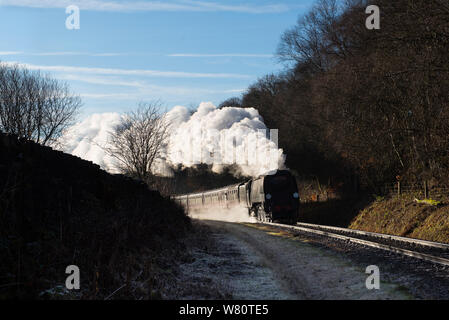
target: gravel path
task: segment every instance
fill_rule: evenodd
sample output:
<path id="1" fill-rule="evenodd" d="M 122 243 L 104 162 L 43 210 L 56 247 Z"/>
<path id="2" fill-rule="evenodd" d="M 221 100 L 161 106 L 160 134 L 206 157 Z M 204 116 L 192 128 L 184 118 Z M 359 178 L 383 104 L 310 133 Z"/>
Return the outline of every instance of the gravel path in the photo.
<path id="1" fill-rule="evenodd" d="M 290 235 L 331 252 L 337 252 L 342 256 L 350 260 L 353 265 L 363 266 L 370 265 L 376 265 L 380 268 L 383 281 L 394 283 L 410 293 L 415 299 L 436 300 L 449 300 L 449 267 L 398 254 L 383 250 L 373 248 L 358 244 L 301 231 L 292 231 Z"/>
<path id="2" fill-rule="evenodd" d="M 181 264 L 178 271 L 177 299 L 256 299 L 260 300 L 293 299 L 408 299 L 413 298 L 409 291 L 401 285 L 384 280 L 381 268 L 381 284 L 379 290 L 368 290 L 364 284 L 369 275 L 364 272 L 368 264 L 355 262 L 337 250 L 333 250 L 310 243 L 309 240 L 281 230 L 255 224 L 246 224 L 215 221 L 194 221 L 202 231 L 200 238 L 190 249 L 192 259 Z"/>

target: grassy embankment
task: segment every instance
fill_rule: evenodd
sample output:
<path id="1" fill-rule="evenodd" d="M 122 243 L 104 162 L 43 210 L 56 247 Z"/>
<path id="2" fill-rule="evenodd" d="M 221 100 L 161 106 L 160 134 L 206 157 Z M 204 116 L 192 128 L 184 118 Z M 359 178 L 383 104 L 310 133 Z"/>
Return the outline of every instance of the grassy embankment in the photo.
<path id="1" fill-rule="evenodd" d="M 449 243 L 449 206 L 443 201 L 440 203 L 417 203 L 412 196 L 404 196 L 398 197 L 394 197 L 378 200 L 373 202 L 358 214 L 349 225 L 350 228 L 373 232 L 385 233 L 433 241 Z"/>
<path id="2" fill-rule="evenodd" d="M 416 202 L 414 197 L 410 195 L 403 195 L 400 197 L 395 196 L 387 197 L 380 197 L 374 200 L 372 197 L 356 200 L 333 200 L 326 202 L 312 203 L 306 203 L 301 205 L 301 212 L 300 221 L 304 222 L 343 227 L 361 230 L 415 238 L 433 241 L 449 243 L 449 206 L 447 201 L 422 201 Z"/>

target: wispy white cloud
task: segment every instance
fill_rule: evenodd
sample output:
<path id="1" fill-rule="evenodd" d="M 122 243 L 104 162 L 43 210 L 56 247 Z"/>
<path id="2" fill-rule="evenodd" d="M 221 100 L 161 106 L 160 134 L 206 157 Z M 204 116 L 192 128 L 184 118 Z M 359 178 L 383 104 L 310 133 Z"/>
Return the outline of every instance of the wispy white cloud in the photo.
<path id="1" fill-rule="evenodd" d="M 118 93 L 113 92 L 95 93 L 81 93 L 80 96 L 84 98 L 97 99 L 106 99 L 137 100 L 144 100 L 150 97 L 159 97 L 165 95 L 176 96 L 184 98 L 193 97 L 201 97 L 205 95 L 226 94 L 238 94 L 244 92 L 246 89 L 233 89 L 213 90 L 201 88 L 189 87 L 158 86 L 156 85 L 146 85 L 136 92 Z"/>
<path id="2" fill-rule="evenodd" d="M 65 8 L 70 5 L 77 5 L 81 10 L 100 11 L 130 12 L 137 11 L 180 11 L 203 12 L 233 12 L 257 14 L 286 12 L 290 9 L 288 5 L 282 4 L 251 5 L 245 4 L 224 4 L 217 2 L 211 2 L 187 0 L 167 1 L 122 1 L 122 2 L 107 0 L 0 0 L 0 5 L 7 6 L 43 8 Z"/>
<path id="3" fill-rule="evenodd" d="M 5 55 L 14 55 L 37 56 L 89 56 L 98 57 L 115 56 L 119 56 L 130 55 L 127 53 L 107 53 L 109 52 L 103 53 L 81 52 L 66 51 L 48 52 L 34 52 L 12 51 L 0 51 L 0 56 Z"/>
<path id="4" fill-rule="evenodd" d="M 223 4 L 215 2 L 211 2 L 188 0 L 184 0 L 184 2 L 188 3 L 194 6 L 198 6 L 204 10 L 217 11 L 242 12 L 247 13 L 261 14 L 262 13 L 276 13 L 285 12 L 289 10 L 289 6 L 282 4 L 257 5 L 231 5 Z"/>
<path id="5" fill-rule="evenodd" d="M 71 74 L 61 74 L 56 77 L 61 80 L 76 81 L 92 84 L 106 85 L 113 86 L 130 87 L 141 88 L 145 86 L 144 82 L 138 81 L 128 81 L 121 79 L 114 78 L 108 77 L 102 77 L 81 75 Z"/>
<path id="6" fill-rule="evenodd" d="M 91 56 L 104 57 L 114 56 L 118 56 L 129 55 L 126 53 L 94 53 L 90 54 Z"/>
<path id="7" fill-rule="evenodd" d="M 246 54 L 240 53 L 220 54 L 201 54 L 181 53 L 177 53 L 175 54 L 170 54 L 167 56 L 172 57 L 187 57 L 200 58 L 207 57 L 205 58 L 214 57 L 241 57 L 260 58 L 272 58 L 275 56 L 271 54 Z"/>
<path id="8" fill-rule="evenodd" d="M 166 86 L 156 85 L 144 80 L 128 80 L 127 75 L 146 75 L 148 70 L 134 70 L 112 69 L 59 66 L 43 66 L 27 64 L 18 64 L 32 70 L 55 71 L 54 77 L 60 80 L 73 81 L 104 86 L 111 86 L 111 89 L 103 88 L 104 92 L 95 92 L 97 89 L 93 92 L 84 92 L 79 94 L 82 98 L 105 100 L 103 99 L 120 100 L 144 100 L 151 96 L 155 96 L 159 97 L 166 96 L 172 96 L 181 97 L 185 99 L 196 98 L 200 98 L 206 95 L 227 94 L 238 94 L 243 92 L 247 89 L 238 88 L 231 89 L 227 88 L 219 89 L 210 89 L 203 87 L 179 86 Z M 182 78 L 188 75 L 195 77 L 203 77 L 210 76 L 214 77 L 218 74 L 191 74 L 181 73 Z M 9 65 L 15 64 L 15 62 L 2 62 Z M 125 88 L 131 89 L 124 92 Z M 169 71 L 169 76 L 173 73 Z M 175 76 L 179 76 L 176 72 Z M 167 76 L 164 72 L 164 76 Z"/>
<path id="9" fill-rule="evenodd" d="M 23 54 L 23 52 L 15 51 L 0 51 L 0 56 L 11 55 L 18 55 Z"/>
<path id="10" fill-rule="evenodd" d="M 34 52 L 12 51 L 0 51 L 0 55 L 13 55 L 36 56 L 80 56 L 103 57 L 123 56 L 136 55 L 149 55 L 146 53 L 126 53 L 102 52 L 98 53 L 92 52 L 62 51 L 48 52 Z M 204 58 L 217 58 L 221 57 L 226 58 L 240 57 L 245 58 L 272 58 L 276 56 L 272 54 L 263 54 L 241 53 L 224 53 L 214 54 L 192 53 L 175 53 L 173 54 L 167 54 L 166 57 L 181 57 Z"/>
<path id="11" fill-rule="evenodd" d="M 25 55 L 40 56 L 67 56 L 84 55 L 89 55 L 88 53 L 82 52 L 43 52 L 41 53 L 28 53 Z"/>
<path id="12" fill-rule="evenodd" d="M 38 70 L 52 72 L 78 73 L 87 74 L 117 75 L 126 76 L 143 76 L 158 77 L 181 78 L 236 78 L 245 79 L 252 77 L 248 75 L 225 73 L 196 73 L 192 72 L 170 71 L 149 70 L 141 69 L 127 69 L 105 68 L 82 67 L 66 66 L 59 66 L 37 65 L 24 63 L 10 62 L 3 62 L 9 65 L 18 64 L 31 70 Z"/>
<path id="13" fill-rule="evenodd" d="M 223 94 L 221 93 L 234 94 L 245 92 L 245 89 L 231 89 L 213 90 L 204 88 L 169 86 L 164 86 L 156 85 L 143 81 L 129 81 L 118 78 L 91 76 L 68 74 L 62 74 L 57 76 L 57 78 L 63 80 L 85 82 L 85 83 L 111 86 L 128 87 L 132 87 L 139 90 L 132 95 L 138 96 L 152 94 L 162 94 L 167 95 L 167 94 L 183 96 L 183 95 L 200 94 Z M 130 98 L 130 93 L 107 93 L 93 94 L 85 93 L 84 96 L 92 98 L 117 97 L 118 98 Z"/>
<path id="14" fill-rule="evenodd" d="M 126 99 L 124 100 L 132 99 L 130 100 L 137 98 L 135 95 L 131 95 L 127 93 L 82 93 L 78 95 L 83 98 L 96 99 Z"/>

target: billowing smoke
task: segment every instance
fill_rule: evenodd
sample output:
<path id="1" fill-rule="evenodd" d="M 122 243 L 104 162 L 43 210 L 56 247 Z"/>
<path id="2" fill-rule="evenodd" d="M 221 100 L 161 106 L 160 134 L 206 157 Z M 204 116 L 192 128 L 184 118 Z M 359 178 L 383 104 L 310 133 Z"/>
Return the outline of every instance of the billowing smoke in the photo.
<path id="1" fill-rule="evenodd" d="M 213 220 L 231 222 L 238 222 L 243 223 L 245 222 L 250 223 L 254 223 L 258 221 L 255 217 L 251 217 L 248 213 L 248 209 L 241 207 L 235 207 L 237 208 L 225 209 L 216 209 L 216 208 L 212 210 L 208 209 L 204 210 L 191 210 L 188 214 L 191 218 L 203 220 Z"/>
<path id="2" fill-rule="evenodd" d="M 155 173 L 166 176 L 170 174 L 171 168 L 178 166 L 191 167 L 201 163 L 211 165 L 213 171 L 219 173 L 227 166 L 234 165 L 236 175 L 255 176 L 283 167 L 285 159 L 282 150 L 277 147 L 277 130 L 268 130 L 257 110 L 253 108 L 245 108 L 227 107 L 218 109 L 211 103 L 201 103 L 197 110 L 192 114 L 188 109 L 182 106 L 176 106 L 165 115 L 170 127 L 170 136 L 160 158 L 156 160 L 153 169 Z M 63 150 L 100 165 L 107 170 L 114 171 L 114 160 L 106 154 L 101 147 L 107 145 L 108 133 L 121 121 L 122 116 L 116 113 L 93 114 L 82 122 L 70 128 L 62 139 L 64 146 Z"/>
<path id="3" fill-rule="evenodd" d="M 104 113 L 100 114 L 94 114 L 90 116 L 83 121 L 74 125 L 68 129 L 60 140 L 62 150 L 68 153 L 78 156 L 83 159 L 91 161 L 99 165 L 106 170 L 111 172 L 115 172 L 114 159 L 106 154 L 103 148 L 107 143 L 109 134 L 113 129 L 116 126 L 122 122 L 122 116 L 118 113 Z"/>
<path id="4" fill-rule="evenodd" d="M 219 173 L 227 166 L 236 164 L 240 174 L 247 176 L 255 176 L 283 167 L 285 159 L 282 150 L 278 148 L 276 131 L 271 131 L 272 137 L 257 110 L 253 108 L 226 107 L 218 109 L 211 103 L 201 103 L 196 112 L 191 115 L 185 107 L 176 107 L 167 113 L 167 117 L 173 128 L 166 154 L 167 161 L 172 165 L 180 164 L 186 167 L 190 167 L 202 163 L 212 165 L 212 170 Z"/>

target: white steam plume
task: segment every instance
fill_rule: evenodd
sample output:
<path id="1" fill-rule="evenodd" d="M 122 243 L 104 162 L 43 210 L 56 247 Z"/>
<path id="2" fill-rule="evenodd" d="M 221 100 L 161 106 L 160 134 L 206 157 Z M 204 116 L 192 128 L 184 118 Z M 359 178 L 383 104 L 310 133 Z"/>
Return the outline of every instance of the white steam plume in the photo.
<path id="1" fill-rule="evenodd" d="M 113 158 L 107 155 L 101 146 L 103 146 L 107 144 L 109 134 L 113 129 L 116 126 L 122 122 L 122 116 L 118 113 L 104 113 L 100 114 L 94 114 L 90 116 L 83 121 L 72 126 L 68 129 L 60 140 L 62 147 L 61 149 L 65 152 L 78 156 L 83 159 L 91 161 L 99 165 L 106 170 L 112 172 L 116 172 Z"/>
<path id="2" fill-rule="evenodd" d="M 257 176 L 271 170 L 283 168 L 285 159 L 282 149 L 278 149 L 276 142 L 267 138 L 267 128 L 257 110 L 253 108 L 247 108 L 227 107 L 218 109 L 211 103 L 201 103 L 198 108 L 193 114 L 186 108 L 182 106 L 176 106 L 166 114 L 166 119 L 170 125 L 170 137 L 161 157 L 155 161 L 153 169 L 156 174 L 168 176 L 172 173 L 170 168 L 180 165 L 186 167 L 191 167 L 201 163 L 210 164 L 214 172 L 221 172 L 227 165 L 236 164 L 238 169 L 236 175 Z M 107 145 L 108 133 L 121 121 L 122 116 L 117 113 L 106 113 L 104 114 L 95 114 L 70 128 L 63 137 L 64 151 L 99 164 L 108 171 L 115 171 L 114 159 L 109 157 L 101 147 Z"/>
<path id="3" fill-rule="evenodd" d="M 195 219 L 204 220 L 213 220 L 229 222 L 238 222 L 243 223 L 245 222 L 250 223 L 254 223 L 258 221 L 255 217 L 251 217 L 248 213 L 248 209 L 241 207 L 237 207 L 229 209 L 217 208 L 211 208 L 204 210 L 191 210 L 188 214 L 191 218 Z"/>

